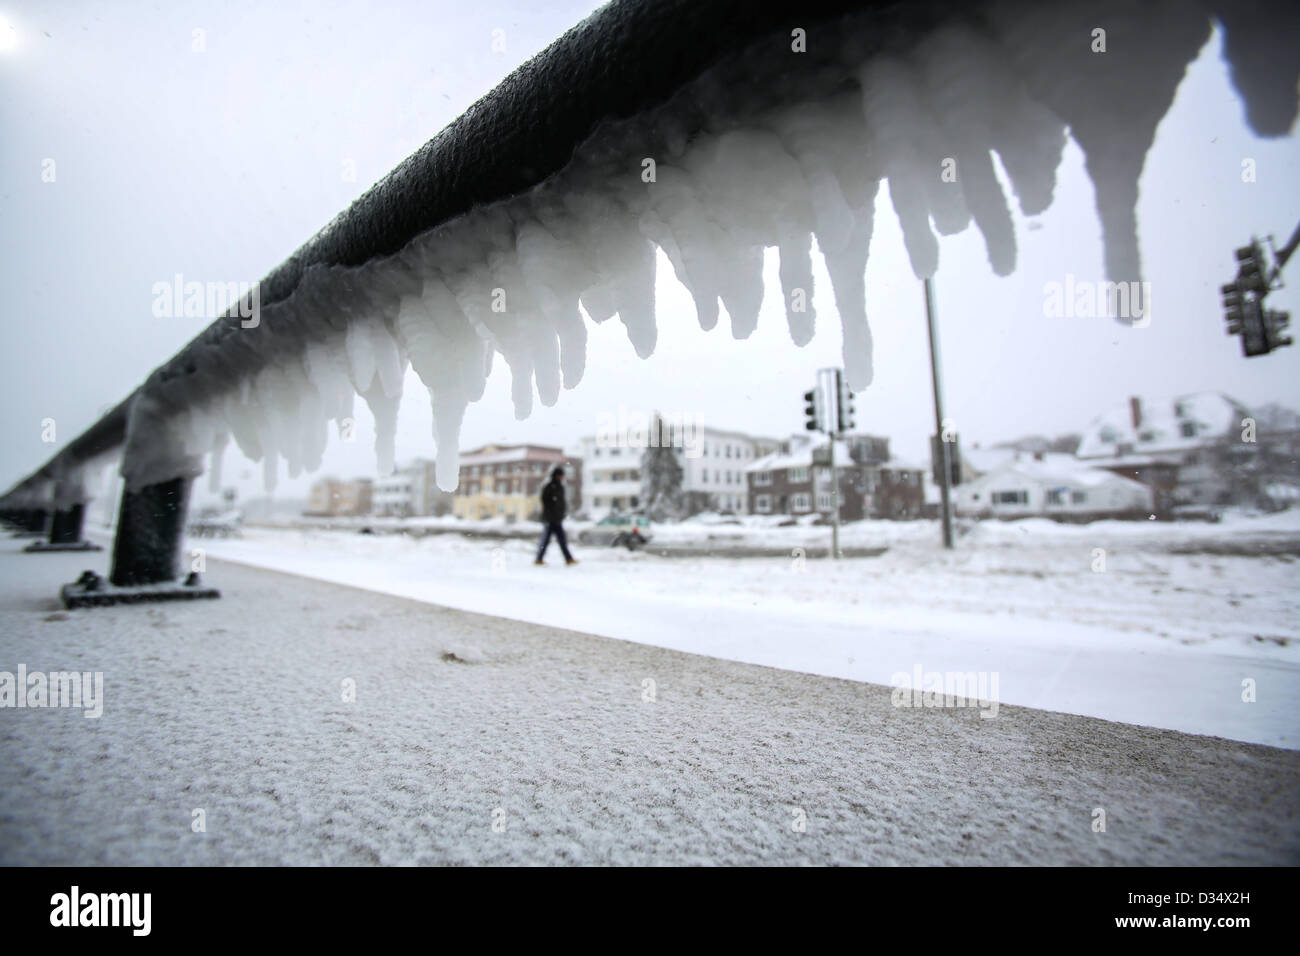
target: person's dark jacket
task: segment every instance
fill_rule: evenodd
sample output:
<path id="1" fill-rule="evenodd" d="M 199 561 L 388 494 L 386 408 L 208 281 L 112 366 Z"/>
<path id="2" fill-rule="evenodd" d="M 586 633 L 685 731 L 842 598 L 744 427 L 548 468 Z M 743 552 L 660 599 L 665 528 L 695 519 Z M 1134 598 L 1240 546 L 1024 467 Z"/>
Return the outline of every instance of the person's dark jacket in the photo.
<path id="1" fill-rule="evenodd" d="M 562 522 L 567 514 L 567 503 L 563 483 L 556 479 L 552 479 L 543 486 L 540 496 L 542 508 L 542 521 L 547 524 L 557 524 Z"/>

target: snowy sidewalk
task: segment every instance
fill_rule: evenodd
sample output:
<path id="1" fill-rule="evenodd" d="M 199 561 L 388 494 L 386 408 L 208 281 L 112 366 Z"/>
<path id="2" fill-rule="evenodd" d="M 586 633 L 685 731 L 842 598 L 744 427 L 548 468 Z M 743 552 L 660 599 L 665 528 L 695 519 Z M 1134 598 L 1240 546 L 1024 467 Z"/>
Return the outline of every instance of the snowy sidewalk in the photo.
<path id="1" fill-rule="evenodd" d="M 95 562 L 82 555 L 20 555 L 11 541 L 0 547 L 0 669 L 104 671 L 105 711 L 97 721 L 72 710 L 0 710 L 0 863 L 137 864 L 493 863 L 1068 863 L 1199 864 L 1300 862 L 1300 753 L 1003 705 L 995 720 L 970 709 L 896 709 L 885 687 L 725 661 L 453 610 L 317 581 L 212 561 L 208 577 L 225 592 L 221 601 L 60 612 L 56 586 Z M 1105 809 L 1106 832 L 1093 832 L 1094 809 Z M 193 811 L 202 809 L 207 832 L 192 832 Z M 347 681 L 355 682 L 356 701 L 342 700 Z"/>
<path id="2" fill-rule="evenodd" d="M 212 556 L 470 611 L 742 662 L 879 684 L 916 671 L 998 674 L 1001 702 L 1295 749 L 1300 747 L 1300 617 L 1295 564 L 1290 556 L 1251 557 L 1169 554 L 1168 534 L 1124 538 L 1098 529 L 1068 528 L 1029 535 L 1015 529 L 989 528 L 982 543 L 964 539 L 958 551 L 943 555 L 934 540 L 895 542 L 884 557 L 836 562 L 784 559 L 673 558 L 577 545 L 581 566 L 534 568 L 532 541 L 491 542 L 443 535 L 424 539 L 331 532 L 250 530 L 240 539 L 191 541 Z M 1093 573 L 1093 548 L 1106 547 L 1106 573 Z M 1246 679 L 1257 689 L 1254 702 L 1242 701 Z"/>

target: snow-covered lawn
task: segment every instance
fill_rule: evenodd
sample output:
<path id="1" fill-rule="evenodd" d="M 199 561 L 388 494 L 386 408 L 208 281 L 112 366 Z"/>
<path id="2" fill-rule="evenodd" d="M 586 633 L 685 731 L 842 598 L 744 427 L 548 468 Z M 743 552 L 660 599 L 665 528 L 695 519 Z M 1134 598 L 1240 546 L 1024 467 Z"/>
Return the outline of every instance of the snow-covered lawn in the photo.
<path id="1" fill-rule="evenodd" d="M 1300 514 L 1290 512 L 1266 518 L 1236 518 L 1219 525 L 1110 522 L 1071 527 L 1038 520 L 979 524 L 960 539 L 955 553 L 942 552 L 934 523 L 861 522 L 844 528 L 844 545 L 889 545 L 884 556 L 837 562 L 801 558 L 795 549 L 827 538 L 829 528 L 780 528 L 695 522 L 656 532 L 687 542 L 729 532 L 742 543 L 791 547 L 791 558 L 660 557 L 604 548 L 576 548 L 582 564 L 566 569 L 553 546 L 547 567 L 533 567 L 531 541 L 467 539 L 452 534 L 420 538 L 306 530 L 247 529 L 243 540 L 193 541 L 209 555 L 464 609 L 733 660 L 881 684 L 916 671 L 996 674 L 1001 702 L 1300 749 L 1300 600 L 1295 556 L 1212 553 L 1298 540 Z M 1253 682 L 1255 701 L 1243 700 L 1243 681 Z"/>

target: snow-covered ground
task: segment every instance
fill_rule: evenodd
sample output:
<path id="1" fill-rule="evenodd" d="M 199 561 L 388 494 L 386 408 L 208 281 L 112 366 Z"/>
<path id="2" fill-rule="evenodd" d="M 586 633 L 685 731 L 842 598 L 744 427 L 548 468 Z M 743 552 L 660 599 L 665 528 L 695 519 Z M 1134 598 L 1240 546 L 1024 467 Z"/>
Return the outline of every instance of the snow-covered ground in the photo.
<path id="1" fill-rule="evenodd" d="M 1266 517 L 1235 517 L 1218 525 L 1106 522 L 1073 527 L 1040 520 L 980 524 L 961 537 L 954 553 L 943 553 L 933 522 L 859 522 L 843 529 L 844 545 L 889 545 L 884 556 L 835 562 L 803 558 L 797 549 L 827 541 L 827 528 L 730 525 L 707 520 L 656 529 L 659 540 L 732 542 L 790 548 L 790 558 L 663 557 L 576 546 L 581 565 L 565 568 L 553 546 L 548 567 L 533 567 L 531 541 L 472 540 L 456 535 L 414 537 L 313 530 L 247 529 L 242 540 L 192 541 L 208 555 L 458 608 L 732 660 L 880 684 L 895 683 L 899 674 L 954 672 L 996 675 L 1000 702 L 1300 749 L 1300 599 L 1296 589 L 1300 512 Z"/>
<path id="2" fill-rule="evenodd" d="M 446 608 L 214 560 L 208 576 L 224 588 L 221 600 L 61 611 L 56 587 L 104 558 L 77 554 L 24 555 L 13 540 L 0 544 L 0 669 L 103 671 L 102 716 L 90 720 L 74 709 L 0 709 L 0 865 L 633 864 L 865 864 L 1168 865 L 1293 864 L 1300 860 L 1300 752 L 1009 706 L 985 720 L 972 708 L 896 708 L 886 687 L 726 661 Z M 594 573 L 597 561 L 574 569 L 538 568 L 538 574 Z"/>

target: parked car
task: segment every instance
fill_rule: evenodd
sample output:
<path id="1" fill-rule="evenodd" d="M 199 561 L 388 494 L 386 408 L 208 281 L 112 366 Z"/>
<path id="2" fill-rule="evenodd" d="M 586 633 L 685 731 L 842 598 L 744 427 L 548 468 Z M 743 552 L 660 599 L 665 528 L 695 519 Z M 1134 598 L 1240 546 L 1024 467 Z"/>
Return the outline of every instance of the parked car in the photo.
<path id="1" fill-rule="evenodd" d="M 580 543 L 613 546 L 623 546 L 631 550 L 635 550 L 643 546 L 652 538 L 649 519 L 641 515 L 610 515 L 593 526 L 578 533 L 577 539 Z"/>
<path id="2" fill-rule="evenodd" d="M 189 520 L 187 532 L 192 536 L 199 537 L 241 537 L 242 513 L 237 510 L 224 511 L 208 508 L 202 510 L 197 517 Z"/>
<path id="3" fill-rule="evenodd" d="M 1196 504 L 1187 504 L 1174 507 L 1171 512 L 1173 519 L 1180 520 L 1203 521 L 1213 523 L 1217 523 L 1221 521 L 1224 510 L 1219 506 Z"/>

